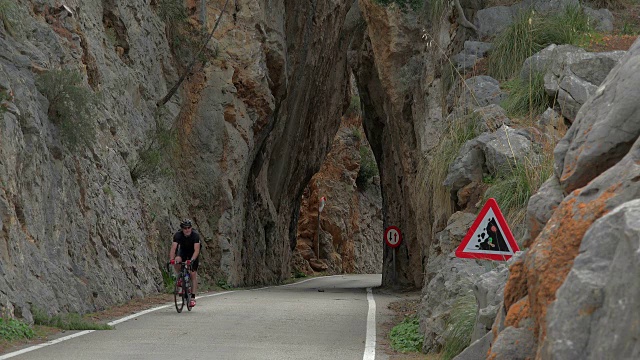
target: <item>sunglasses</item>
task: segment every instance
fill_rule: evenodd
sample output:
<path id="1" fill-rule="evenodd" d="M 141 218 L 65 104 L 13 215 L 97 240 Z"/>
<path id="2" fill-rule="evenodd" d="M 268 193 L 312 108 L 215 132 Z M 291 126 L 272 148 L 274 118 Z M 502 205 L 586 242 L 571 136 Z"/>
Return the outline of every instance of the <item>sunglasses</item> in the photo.
<path id="1" fill-rule="evenodd" d="M 189 226 L 181 226 L 182 229 L 190 229 L 193 227 Z"/>

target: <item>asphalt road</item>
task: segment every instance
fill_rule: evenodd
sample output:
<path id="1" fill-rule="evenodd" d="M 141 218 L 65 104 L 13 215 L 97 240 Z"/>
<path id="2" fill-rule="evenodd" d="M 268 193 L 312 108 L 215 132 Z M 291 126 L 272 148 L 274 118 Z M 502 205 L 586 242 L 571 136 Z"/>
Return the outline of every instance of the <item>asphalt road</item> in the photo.
<path id="1" fill-rule="evenodd" d="M 179 315 L 173 306 L 165 307 L 117 324 L 115 330 L 105 331 L 96 331 L 12 357 L 12 359 L 62 359 L 69 360 L 128 359 L 295 359 L 373 359 L 372 352 L 375 339 L 375 322 L 371 325 L 370 303 L 366 289 L 380 285 L 381 275 L 346 275 L 311 279 L 291 285 L 252 290 L 235 291 L 208 297 L 199 297 L 196 307 L 189 313 L 186 308 Z M 369 321 L 369 350 L 365 353 L 368 317 Z M 378 354 L 377 359 L 386 358 Z"/>

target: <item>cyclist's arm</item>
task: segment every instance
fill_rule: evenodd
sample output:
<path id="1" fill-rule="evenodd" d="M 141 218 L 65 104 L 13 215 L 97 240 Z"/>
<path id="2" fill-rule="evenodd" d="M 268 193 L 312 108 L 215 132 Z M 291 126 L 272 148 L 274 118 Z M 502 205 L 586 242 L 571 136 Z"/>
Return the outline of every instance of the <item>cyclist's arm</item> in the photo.
<path id="1" fill-rule="evenodd" d="M 200 243 L 195 243 L 194 246 L 194 252 L 192 258 L 194 261 L 199 256 L 200 248 Z"/>
<path id="2" fill-rule="evenodd" d="M 172 242 L 172 244 L 169 256 L 170 256 L 170 260 L 172 260 L 174 259 L 176 255 L 176 251 L 178 243 L 176 242 Z"/>

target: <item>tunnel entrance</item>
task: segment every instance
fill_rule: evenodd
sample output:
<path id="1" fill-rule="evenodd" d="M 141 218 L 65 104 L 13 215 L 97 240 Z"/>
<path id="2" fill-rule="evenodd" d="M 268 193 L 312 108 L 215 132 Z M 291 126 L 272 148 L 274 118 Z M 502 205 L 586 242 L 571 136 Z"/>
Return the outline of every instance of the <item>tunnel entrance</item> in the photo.
<path id="1" fill-rule="evenodd" d="M 383 261 L 382 233 L 383 229 L 382 202 L 379 173 L 374 156 L 363 130 L 360 98 L 353 85 L 350 106 L 341 119 L 340 127 L 334 138 L 331 149 L 320 169 L 312 178 L 304 190 L 301 200 L 297 231 L 296 247 L 293 256 L 293 267 L 295 275 L 299 276 L 319 273 L 336 274 L 366 274 L 381 273 Z M 323 211 L 319 211 L 323 196 L 326 200 Z"/>

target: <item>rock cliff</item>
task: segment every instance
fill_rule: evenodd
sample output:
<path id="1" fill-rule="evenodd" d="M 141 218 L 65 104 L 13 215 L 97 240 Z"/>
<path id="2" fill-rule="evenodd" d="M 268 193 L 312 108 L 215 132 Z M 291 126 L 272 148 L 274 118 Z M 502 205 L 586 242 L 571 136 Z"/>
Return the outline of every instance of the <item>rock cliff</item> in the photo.
<path id="1" fill-rule="evenodd" d="M 191 217 L 204 239 L 202 274 L 207 278 L 224 279 L 234 286 L 277 282 L 289 277 L 291 256 L 296 244 L 296 228 L 302 192 L 328 151 L 349 101 L 347 54 L 350 36 L 359 25 L 351 2 L 333 1 L 299 2 L 239 0 L 230 3 L 205 54 L 176 96 L 158 110 L 156 103 L 178 79 L 198 42 L 189 49 L 182 40 L 199 31 L 200 11 L 193 2 L 170 1 L 68 0 L 67 10 L 52 0 L 23 0 L 13 5 L 19 21 L 9 23 L 5 16 L 0 31 L 0 89 L 2 93 L 0 165 L 0 206 L 2 255 L 0 288 L 4 302 L 15 307 L 17 314 L 29 319 L 30 306 L 46 307 L 48 311 L 91 311 L 159 290 L 162 286 L 160 269 L 166 261 L 170 238 L 181 217 Z M 66 126 L 58 107 L 61 100 L 37 85 L 39 77 L 62 69 L 61 74 L 79 73 L 81 79 L 66 91 L 97 99 L 88 107 L 89 119 L 77 126 Z M 72 147 L 63 129 L 95 131 L 95 140 Z M 212 29 L 226 1 L 207 2 L 207 28 Z M 173 4 L 186 13 L 183 23 L 176 23 Z"/>
<path id="2" fill-rule="evenodd" d="M 334 140 L 333 146 L 319 172 L 312 178 L 303 195 L 298 229 L 297 252 L 307 263 L 295 264 L 299 270 L 310 274 L 314 271 L 325 271 L 330 274 L 353 273 L 380 273 L 382 269 L 382 209 L 379 179 L 375 174 L 375 165 L 372 154 L 363 132 L 360 116 L 344 118 L 342 124 Z M 320 218 L 320 228 L 318 228 L 318 214 L 319 200 L 322 196 L 326 198 L 326 204 Z M 317 256 L 318 242 L 318 229 L 320 233 L 320 257 Z"/>

